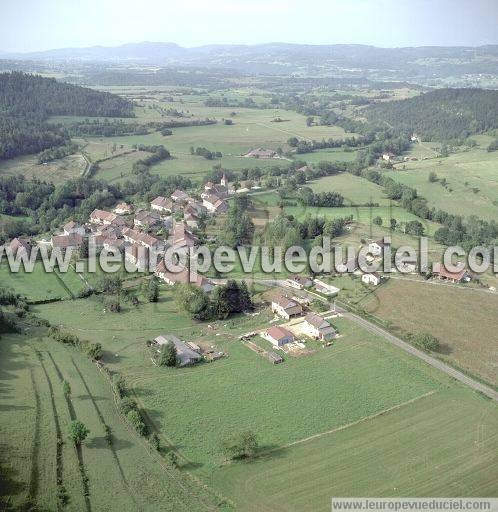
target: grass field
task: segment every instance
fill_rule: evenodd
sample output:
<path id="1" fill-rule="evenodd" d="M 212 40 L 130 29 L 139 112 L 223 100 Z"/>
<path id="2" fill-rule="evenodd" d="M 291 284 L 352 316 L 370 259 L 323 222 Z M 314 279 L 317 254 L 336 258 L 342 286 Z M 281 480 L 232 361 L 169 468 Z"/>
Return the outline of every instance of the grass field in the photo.
<path id="1" fill-rule="evenodd" d="M 12 176 L 21 174 L 30 179 L 36 178 L 45 181 L 49 181 L 57 184 L 62 183 L 69 179 L 79 177 L 84 170 L 86 166 L 85 160 L 81 154 L 67 156 L 67 157 L 49 162 L 46 165 L 37 163 L 37 155 L 31 155 L 23 156 L 7 160 L 0 161 L 0 176 L 5 175 Z"/>
<path id="2" fill-rule="evenodd" d="M 498 215 L 498 180 L 496 176 L 496 171 L 498 167 L 498 152 L 489 153 L 483 147 L 476 147 L 471 150 L 452 154 L 446 158 L 421 160 L 397 165 L 396 170 L 388 173 L 394 179 L 417 189 L 420 195 L 426 198 L 430 206 L 434 206 L 454 214 L 467 216 L 474 215 L 487 220 L 494 220 Z M 440 182 L 431 183 L 427 180 L 430 171 L 435 171 L 439 179 L 445 178 L 448 183 L 447 187 L 443 187 Z"/>
<path id="3" fill-rule="evenodd" d="M 444 346 L 442 357 L 475 374 L 498 387 L 498 347 L 496 341 L 496 332 L 498 325 L 495 313 L 498 307 L 498 296 L 486 292 L 427 283 L 421 281 L 391 280 L 379 288 L 364 305 L 373 314 L 408 332 L 414 333 L 422 331 L 428 331 L 438 338 Z"/>
<path id="4" fill-rule="evenodd" d="M 113 368 L 121 370 L 153 423 L 160 429 L 162 436 L 180 451 L 188 468 L 219 492 L 233 500 L 239 510 L 328 510 L 331 495 L 456 495 L 463 489 L 469 495 L 490 495 L 495 492 L 498 463 L 493 455 L 498 442 L 494 432 L 498 423 L 498 413 L 491 403 L 352 324 L 340 319 L 332 321 L 342 335 L 333 346 L 301 358 L 286 357 L 284 365 L 275 367 L 240 344 L 236 335 L 267 324 L 267 317 L 243 317 L 225 322 L 215 322 L 210 329 L 178 314 L 171 291 L 163 290 L 159 304 L 144 304 L 120 314 L 105 314 L 95 299 L 80 300 L 75 303 L 48 304 L 36 307 L 37 313 L 89 340 L 102 342 L 105 350 L 104 360 Z M 183 339 L 216 346 L 230 355 L 223 360 L 189 369 L 173 370 L 158 368 L 151 363 L 145 341 L 159 334 L 173 332 Z M 255 431 L 265 452 L 256 463 L 224 465 L 219 443 L 230 433 L 246 429 Z M 444 478 L 434 478 L 443 470 Z M 145 327 L 140 321 L 147 318 Z"/>
<path id="5" fill-rule="evenodd" d="M 344 196 L 347 204 L 358 204 L 377 203 L 383 206 L 389 205 L 389 201 L 383 192 L 381 187 L 371 182 L 350 173 L 341 173 L 336 175 L 324 177 L 307 184 L 316 192 L 323 192 L 334 191 L 339 193 Z"/>
<path id="6" fill-rule="evenodd" d="M 251 464 L 234 464 L 218 468 L 209 481 L 234 499 L 241 511 L 261 510 L 267 512 L 305 511 L 329 511 L 332 496 L 495 496 L 498 465 L 495 454 L 498 448 L 498 440 L 495 433 L 498 425 L 498 413 L 494 404 L 460 388 L 450 387 L 384 414 L 310 441 L 279 450 Z"/>
<path id="7" fill-rule="evenodd" d="M 93 364 L 79 353 L 51 341 L 46 341 L 34 334 L 28 336 L 16 335 L 2 336 L 0 343 L 0 366 L 2 425 L 2 457 L 3 465 L 1 494 L 13 507 L 30 502 L 39 510 L 57 510 L 57 476 L 61 479 L 69 499 L 66 511 L 98 510 L 119 511 L 125 510 L 174 511 L 208 510 L 213 508 L 212 497 L 186 475 L 167 467 L 158 455 L 148 451 L 142 440 L 121 420 L 115 407 L 108 383 Z M 81 468 L 76 450 L 67 438 L 68 424 L 73 417 L 82 420 L 91 431 L 81 450 L 84 474 L 88 477 L 89 504 L 85 503 Z M 63 396 L 61 377 L 70 383 L 72 396 L 70 408 Z M 113 439 L 112 447 L 105 440 L 104 424 L 111 427 Z M 57 437 L 63 440 L 58 458 Z"/>

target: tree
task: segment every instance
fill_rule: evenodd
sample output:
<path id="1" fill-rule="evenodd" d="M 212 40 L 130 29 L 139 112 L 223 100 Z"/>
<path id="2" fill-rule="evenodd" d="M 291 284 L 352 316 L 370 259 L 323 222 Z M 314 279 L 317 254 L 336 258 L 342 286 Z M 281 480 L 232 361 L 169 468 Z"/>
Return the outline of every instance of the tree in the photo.
<path id="1" fill-rule="evenodd" d="M 424 227 L 422 223 L 418 221 L 414 220 L 406 223 L 405 228 L 405 233 L 417 236 L 422 236 L 424 233 Z"/>
<path id="2" fill-rule="evenodd" d="M 159 296 L 159 287 L 157 278 L 153 275 L 149 282 L 146 295 L 148 301 L 153 303 L 158 302 Z"/>
<path id="3" fill-rule="evenodd" d="M 382 226 L 383 222 L 382 217 L 378 216 L 374 217 L 376 218 L 373 218 L 373 223 L 379 226 Z"/>
<path id="4" fill-rule="evenodd" d="M 101 359 L 103 354 L 102 345 L 99 343 L 92 343 L 88 346 L 87 351 L 87 353 L 89 357 L 93 360 L 97 361 Z"/>
<path id="5" fill-rule="evenodd" d="M 437 182 L 438 180 L 438 179 L 437 175 L 435 171 L 430 171 L 429 175 L 428 176 L 428 181 L 431 183 Z"/>
<path id="6" fill-rule="evenodd" d="M 391 231 L 394 231 L 396 228 L 398 223 L 396 219 L 392 218 L 390 220 L 390 227 Z"/>
<path id="7" fill-rule="evenodd" d="M 413 343 L 424 350 L 429 351 L 433 351 L 435 352 L 440 350 L 440 345 L 439 340 L 432 335 L 428 333 L 419 333 L 413 336 Z"/>
<path id="8" fill-rule="evenodd" d="M 133 409 L 126 414 L 127 418 L 136 430 L 141 436 L 146 436 L 148 432 L 147 426 L 146 426 L 138 409 Z"/>
<path id="9" fill-rule="evenodd" d="M 250 431 L 245 431 L 234 434 L 226 440 L 222 442 L 222 451 L 229 459 L 234 460 L 254 457 L 257 451 L 258 445 L 256 435 Z"/>
<path id="10" fill-rule="evenodd" d="M 177 350 L 175 346 L 171 341 L 162 345 L 160 350 L 159 361 L 159 365 L 162 366 L 174 367 L 177 366 L 178 362 L 177 354 Z"/>
<path id="11" fill-rule="evenodd" d="M 81 422 L 77 420 L 73 420 L 69 426 L 69 437 L 76 445 L 80 445 L 86 438 L 91 431 Z"/>
<path id="12" fill-rule="evenodd" d="M 178 457 L 176 453 L 172 451 L 169 451 L 167 455 L 167 458 L 169 463 L 172 467 L 177 468 L 179 464 Z"/>

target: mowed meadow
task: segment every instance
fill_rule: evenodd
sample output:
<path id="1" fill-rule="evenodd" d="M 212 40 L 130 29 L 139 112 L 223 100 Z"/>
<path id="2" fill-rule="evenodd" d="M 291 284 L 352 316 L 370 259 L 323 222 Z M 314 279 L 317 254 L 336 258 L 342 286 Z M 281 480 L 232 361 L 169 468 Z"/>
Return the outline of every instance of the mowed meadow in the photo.
<path id="1" fill-rule="evenodd" d="M 67 503 L 63 510 L 74 511 L 106 510 L 113 511 L 125 510 L 176 511 L 206 510 L 213 506 L 214 498 L 188 476 L 166 465 L 161 457 L 147 446 L 121 417 L 117 410 L 109 382 L 89 360 L 78 352 L 46 339 L 36 332 L 27 332 L 22 335 L 2 335 L 0 342 L 0 368 L 2 427 L 2 494 L 12 508 L 28 503 L 36 510 L 61 510 L 61 495 Z M 68 437 L 68 425 L 74 418 L 84 422 L 90 433 L 79 454 Z M 62 386 L 62 380 L 69 382 L 71 390 L 71 399 L 66 401 Z M 106 440 L 106 425 L 112 434 L 112 445 Z"/>
<path id="2" fill-rule="evenodd" d="M 36 306 L 37 314 L 85 339 L 103 343 L 105 364 L 122 373 L 161 439 L 179 453 L 183 473 L 192 474 L 234 504 L 238 510 L 329 510 L 332 495 L 458 495 L 463 488 L 466 495 L 485 496 L 495 493 L 498 464 L 496 459 L 498 414 L 494 404 L 340 317 L 331 321 L 341 334 L 332 347 L 320 348 L 308 357 L 286 357 L 284 364 L 275 367 L 237 341 L 238 334 L 266 325 L 269 317 L 262 313 L 257 316 L 244 316 L 206 326 L 195 322 L 178 313 L 173 294 L 168 290 L 162 290 L 160 303 L 128 307 L 120 314 L 105 314 L 97 298 Z M 229 354 L 225 359 L 191 368 L 175 369 L 159 368 L 152 363 L 146 340 L 168 332 L 203 345 L 212 345 Z M 260 455 L 254 462 L 226 464 L 221 448 L 222 441 L 233 432 L 249 429 L 256 433 L 261 447 Z"/>

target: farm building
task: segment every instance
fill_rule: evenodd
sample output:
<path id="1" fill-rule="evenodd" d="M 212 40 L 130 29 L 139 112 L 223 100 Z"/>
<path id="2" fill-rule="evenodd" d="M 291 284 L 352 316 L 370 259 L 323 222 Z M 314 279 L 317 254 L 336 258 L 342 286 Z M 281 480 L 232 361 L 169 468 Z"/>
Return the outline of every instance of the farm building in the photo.
<path id="1" fill-rule="evenodd" d="M 115 214 L 122 215 L 131 214 L 133 210 L 132 206 L 126 202 L 122 202 L 122 203 L 117 204 L 113 211 Z"/>
<path id="2" fill-rule="evenodd" d="M 338 273 L 354 273 L 359 268 L 358 259 L 356 258 L 350 258 L 344 263 L 340 263 L 336 265 L 336 269 Z"/>
<path id="3" fill-rule="evenodd" d="M 228 209 L 228 205 L 226 201 L 216 195 L 209 194 L 204 196 L 203 201 L 203 206 L 211 213 L 225 213 Z"/>
<path id="4" fill-rule="evenodd" d="M 272 312 L 283 318 L 288 319 L 293 316 L 302 314 L 302 306 L 295 301 L 284 296 L 277 296 L 272 302 Z"/>
<path id="5" fill-rule="evenodd" d="M 150 203 L 152 211 L 153 210 L 155 210 L 161 212 L 167 213 L 171 213 L 172 212 L 173 204 L 171 199 L 163 197 L 164 196 L 158 196 Z"/>
<path id="6" fill-rule="evenodd" d="M 132 243 L 146 247 L 150 249 L 159 250 L 163 247 L 163 241 L 158 239 L 151 235 L 129 228 L 125 228 L 123 231 L 123 236 L 126 241 Z"/>
<path id="7" fill-rule="evenodd" d="M 315 290 L 325 295 L 334 296 L 332 295 L 337 295 L 340 291 L 340 289 L 336 287 L 326 283 L 323 281 L 318 279 L 314 279 L 314 282 Z"/>
<path id="8" fill-rule="evenodd" d="M 188 194 L 186 192 L 176 189 L 171 196 L 171 199 L 175 202 L 186 202 L 189 198 Z"/>
<path id="9" fill-rule="evenodd" d="M 311 287 L 313 283 L 311 279 L 307 277 L 299 276 L 292 276 L 286 280 L 286 284 L 294 288 L 302 290 L 303 289 Z"/>
<path id="10" fill-rule="evenodd" d="M 293 333 L 283 327 L 279 326 L 272 326 L 264 332 L 263 337 L 269 341 L 276 346 L 281 346 L 293 342 L 295 338 Z"/>
<path id="11" fill-rule="evenodd" d="M 194 247 L 197 241 L 197 237 L 190 232 L 187 228 L 186 224 L 182 222 L 177 222 L 174 226 L 173 235 L 170 240 L 173 247 L 177 248 L 188 247 Z"/>
<path id="12" fill-rule="evenodd" d="M 177 353 L 178 365 L 182 367 L 195 364 L 199 362 L 203 357 L 187 346 L 188 345 L 173 335 L 161 335 L 154 339 L 154 342 L 159 346 L 167 344 L 172 344 L 175 346 Z"/>
<path id="13" fill-rule="evenodd" d="M 274 352 L 270 351 L 269 351 L 265 353 L 265 357 L 273 364 L 279 364 L 283 362 L 283 358 L 279 355 Z"/>
<path id="14" fill-rule="evenodd" d="M 115 226 L 122 227 L 126 225 L 125 220 L 121 217 L 113 213 L 103 210 L 95 209 L 90 215 L 90 223 L 95 224 L 107 226 Z"/>
<path id="15" fill-rule="evenodd" d="M 438 279 L 450 281 L 454 283 L 467 282 L 471 280 L 471 276 L 469 272 L 461 265 L 459 265 L 459 270 L 455 271 L 450 271 L 446 268 L 444 264 L 438 262 L 433 265 L 433 273 Z"/>
<path id="16" fill-rule="evenodd" d="M 322 341 L 328 341 L 336 336 L 336 332 L 329 322 L 319 315 L 314 313 L 309 313 L 305 318 L 304 322 L 303 327 L 304 332 L 309 336 L 315 339 L 318 339 Z"/>
<path id="17" fill-rule="evenodd" d="M 384 250 L 391 247 L 390 241 L 383 239 L 369 243 L 369 252 L 374 256 L 383 256 Z"/>
<path id="18" fill-rule="evenodd" d="M 32 247 L 32 243 L 30 239 L 22 238 L 15 238 L 10 242 L 9 247 L 10 249 L 15 256 L 24 252 L 29 255 Z"/>
<path id="19" fill-rule="evenodd" d="M 161 260 L 156 267 L 155 271 L 155 275 L 169 285 L 172 286 L 176 284 L 190 284 L 200 288 L 207 293 L 209 293 L 213 290 L 215 286 L 211 281 L 200 274 L 194 273 L 192 271 L 192 277 L 188 269 L 184 269 L 179 272 L 175 273 L 168 270 L 163 260 Z"/>
<path id="20" fill-rule="evenodd" d="M 72 234 L 70 235 L 62 235 L 52 236 L 51 243 L 52 247 L 62 249 L 69 249 L 67 248 L 75 249 L 79 248 L 83 242 L 83 237 L 79 234 Z"/>
<path id="21" fill-rule="evenodd" d="M 160 224 L 161 219 L 159 214 L 155 212 L 150 212 L 146 210 L 142 210 L 135 215 L 134 220 L 134 226 L 136 227 L 151 228 Z"/>
<path id="22" fill-rule="evenodd" d="M 367 273 L 363 274 L 361 279 L 363 283 L 376 286 L 380 284 L 381 282 L 382 277 L 377 273 L 375 272 L 371 272 L 373 273 Z"/>
<path id="23" fill-rule="evenodd" d="M 85 227 L 79 224 L 74 221 L 71 221 L 67 223 L 63 226 L 64 235 L 70 235 L 77 234 L 83 236 L 85 235 Z"/>

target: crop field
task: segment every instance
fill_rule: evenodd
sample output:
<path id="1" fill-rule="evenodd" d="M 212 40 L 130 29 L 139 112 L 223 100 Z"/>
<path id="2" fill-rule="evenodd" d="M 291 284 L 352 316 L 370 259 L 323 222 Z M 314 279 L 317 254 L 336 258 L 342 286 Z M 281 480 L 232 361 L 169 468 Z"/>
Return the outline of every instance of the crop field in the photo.
<path id="1" fill-rule="evenodd" d="M 69 501 L 65 509 L 69 511 L 100 510 L 118 511 L 129 510 L 131 504 L 139 510 L 189 511 L 209 509 L 212 498 L 187 475 L 166 466 L 158 455 L 151 452 L 120 417 L 114 404 L 109 383 L 93 364 L 79 353 L 51 341 L 47 341 L 33 334 L 28 337 L 16 335 L 2 336 L 0 343 L 0 379 L 2 386 L 2 458 L 4 462 L 2 494 L 10 495 L 9 503 L 14 506 L 27 500 L 40 510 L 57 510 L 57 478 L 61 481 Z M 89 438 L 83 443 L 80 456 L 67 438 L 68 424 L 74 418 L 81 419 L 90 430 Z M 63 394 L 61 378 L 70 383 L 71 399 L 66 401 Z M 112 445 L 107 444 L 104 425 L 109 425 L 112 433 Z M 86 498 L 83 481 L 84 477 L 88 478 Z M 58 448 L 57 438 L 62 441 Z"/>
<path id="2" fill-rule="evenodd" d="M 496 341 L 498 296 L 484 291 L 452 286 L 400 279 L 390 279 L 388 283 L 382 286 L 363 304 L 369 312 L 382 319 L 389 321 L 392 326 L 400 328 L 404 331 L 414 333 L 422 331 L 429 332 L 438 338 L 443 346 L 441 357 L 486 380 L 498 387 L 498 347 Z"/>
<path id="3" fill-rule="evenodd" d="M 283 365 L 273 366 L 235 340 L 239 334 L 267 324 L 267 316 L 247 316 L 213 324 L 211 329 L 190 320 L 177 311 L 171 291 L 162 290 L 160 303 L 129 307 L 121 314 L 104 313 L 95 298 L 35 307 L 37 313 L 88 340 L 101 342 L 105 350 L 104 360 L 113 368 L 121 370 L 151 421 L 160 429 L 163 440 L 170 443 L 181 453 L 183 463 L 196 475 L 243 510 L 328 510 L 330 496 L 342 494 L 405 495 L 457 494 L 462 488 L 469 495 L 490 495 L 495 488 L 498 465 L 492 454 L 498 441 L 493 434 L 498 424 L 498 414 L 489 402 L 453 383 L 449 379 L 343 319 L 332 320 L 341 335 L 334 345 L 302 358 L 287 357 Z M 217 362 L 187 369 L 171 370 L 152 365 L 145 340 L 172 331 L 182 339 L 213 345 L 228 353 L 228 357 Z M 219 444 L 231 432 L 248 429 L 257 433 L 263 454 L 253 463 L 224 464 Z M 462 411 L 452 405 L 456 400 L 467 412 L 463 421 L 456 421 Z M 432 476 L 442 466 L 446 467 L 444 479 L 435 480 Z M 482 432 L 473 428 L 476 418 L 481 418 Z M 460 457 L 467 462 L 463 465 L 454 463 Z M 138 322 L 147 317 L 146 327 Z M 387 450 L 395 444 L 397 451 Z M 305 463 L 306 472 L 299 470 Z"/>
<path id="4" fill-rule="evenodd" d="M 492 220 L 498 217 L 498 180 L 496 172 L 498 168 L 498 152 L 487 152 L 483 147 L 477 147 L 470 150 L 451 154 L 445 158 L 434 158 L 401 164 L 397 164 L 396 171 L 388 172 L 394 179 L 417 189 L 420 195 L 428 200 L 429 205 L 452 213 L 466 216 L 475 215 L 483 219 Z M 447 182 L 446 187 L 439 181 L 431 183 L 427 180 L 431 171 L 435 172 L 440 181 L 444 178 Z"/>

